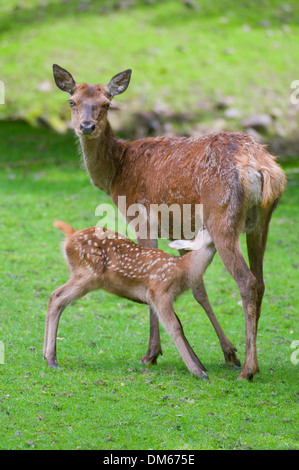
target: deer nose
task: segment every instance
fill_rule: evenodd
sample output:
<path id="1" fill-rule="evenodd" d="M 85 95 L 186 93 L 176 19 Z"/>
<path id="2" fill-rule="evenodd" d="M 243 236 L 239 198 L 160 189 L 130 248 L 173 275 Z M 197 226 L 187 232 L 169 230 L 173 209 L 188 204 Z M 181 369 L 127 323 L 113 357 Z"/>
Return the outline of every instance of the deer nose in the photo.
<path id="1" fill-rule="evenodd" d="M 94 123 L 90 121 L 83 121 L 80 125 L 80 129 L 83 134 L 85 134 L 89 135 L 93 133 L 95 129 L 95 123 Z"/>

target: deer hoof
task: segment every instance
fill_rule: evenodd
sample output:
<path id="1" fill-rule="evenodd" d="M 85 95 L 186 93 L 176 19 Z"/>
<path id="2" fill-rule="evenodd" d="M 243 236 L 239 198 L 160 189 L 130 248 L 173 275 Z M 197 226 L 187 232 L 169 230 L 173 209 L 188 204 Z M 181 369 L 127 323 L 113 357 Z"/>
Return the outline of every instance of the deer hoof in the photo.
<path id="1" fill-rule="evenodd" d="M 161 349 L 160 348 L 158 352 L 154 352 L 148 351 L 147 352 L 142 358 L 141 357 L 140 364 L 148 365 L 153 364 L 151 365 L 156 365 L 157 363 L 157 359 L 159 355 L 163 355 L 163 353 Z"/>
<path id="2" fill-rule="evenodd" d="M 237 367 L 241 367 L 241 363 L 239 359 L 236 354 L 236 350 L 237 351 L 235 348 L 230 350 L 224 351 L 224 356 L 226 365 L 232 365 Z"/>
<path id="3" fill-rule="evenodd" d="M 49 368 L 52 368 L 59 369 L 58 362 L 57 364 L 57 359 L 55 358 L 54 358 L 47 360 L 47 361 Z"/>
<path id="4" fill-rule="evenodd" d="M 253 378 L 256 372 L 259 372 L 258 367 L 255 371 L 251 368 L 247 368 L 247 369 L 244 370 L 244 368 L 238 378 L 240 380 L 248 379 L 246 380 L 250 381 L 253 381 Z"/>

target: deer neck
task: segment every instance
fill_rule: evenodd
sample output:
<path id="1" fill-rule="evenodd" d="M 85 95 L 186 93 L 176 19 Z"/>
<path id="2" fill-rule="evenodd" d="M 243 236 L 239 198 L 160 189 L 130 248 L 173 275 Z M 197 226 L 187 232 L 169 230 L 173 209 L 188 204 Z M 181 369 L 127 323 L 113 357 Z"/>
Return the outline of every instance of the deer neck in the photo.
<path id="1" fill-rule="evenodd" d="M 79 136 L 82 153 L 85 166 L 90 176 L 92 184 L 110 195 L 111 184 L 117 172 L 122 152 L 122 139 L 117 138 L 114 134 L 108 121 L 101 133 L 98 137 L 90 139 Z"/>

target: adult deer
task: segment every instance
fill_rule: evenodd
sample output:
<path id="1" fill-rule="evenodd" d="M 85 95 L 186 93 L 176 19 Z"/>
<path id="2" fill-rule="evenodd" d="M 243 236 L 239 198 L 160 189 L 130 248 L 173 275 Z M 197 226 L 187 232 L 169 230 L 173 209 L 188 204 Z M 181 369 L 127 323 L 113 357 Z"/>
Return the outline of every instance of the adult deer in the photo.
<path id="1" fill-rule="evenodd" d="M 284 173 L 269 153 L 249 135 L 238 133 L 219 132 L 199 138 L 156 137 L 127 142 L 115 136 L 108 121 L 107 112 L 114 97 L 124 92 L 129 85 L 131 70 L 126 70 L 114 76 L 106 86 L 76 83 L 71 74 L 61 67 L 53 65 L 54 78 L 58 87 L 69 94 L 73 125 L 80 142 L 84 162 L 93 184 L 111 196 L 116 205 L 119 196 L 126 196 L 127 207 L 140 202 L 149 209 L 150 204 L 157 203 L 189 205 L 203 204 L 203 221 L 216 249 L 210 253 L 210 263 L 216 250 L 225 266 L 236 282 L 242 299 L 246 326 L 246 358 L 239 378 L 252 379 L 255 373 L 259 371 L 257 358 L 256 341 L 258 323 L 264 291 L 263 272 L 263 260 L 270 217 L 284 190 L 286 180 Z M 207 313 L 218 336 L 226 362 L 241 365 L 234 346 L 221 329 L 209 302 L 202 277 L 193 289 L 194 297 Z M 161 352 L 158 319 L 151 308 L 150 315 L 150 336 L 148 350 L 142 359 L 145 364 L 154 363 Z M 239 237 L 242 232 L 246 232 L 249 263 L 248 267 L 240 250 Z M 144 239 L 137 239 L 140 246 L 157 248 L 157 240 L 152 240 L 149 236 Z"/>

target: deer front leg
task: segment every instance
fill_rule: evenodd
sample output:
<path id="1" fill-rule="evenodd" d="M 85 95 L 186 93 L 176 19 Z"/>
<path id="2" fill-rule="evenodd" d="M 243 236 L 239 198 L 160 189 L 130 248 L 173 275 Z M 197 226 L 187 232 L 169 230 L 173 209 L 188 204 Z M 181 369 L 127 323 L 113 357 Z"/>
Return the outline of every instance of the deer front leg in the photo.
<path id="1" fill-rule="evenodd" d="M 145 355 L 141 359 L 140 363 L 147 365 L 152 364 L 156 364 L 158 356 L 163 354 L 161 346 L 160 337 L 159 324 L 159 320 L 153 308 L 150 306 L 150 332 L 148 349 Z M 145 239 L 139 239 L 137 236 L 137 242 L 140 246 L 150 248 L 157 248 L 158 244 L 157 245 L 157 240 Z"/>

